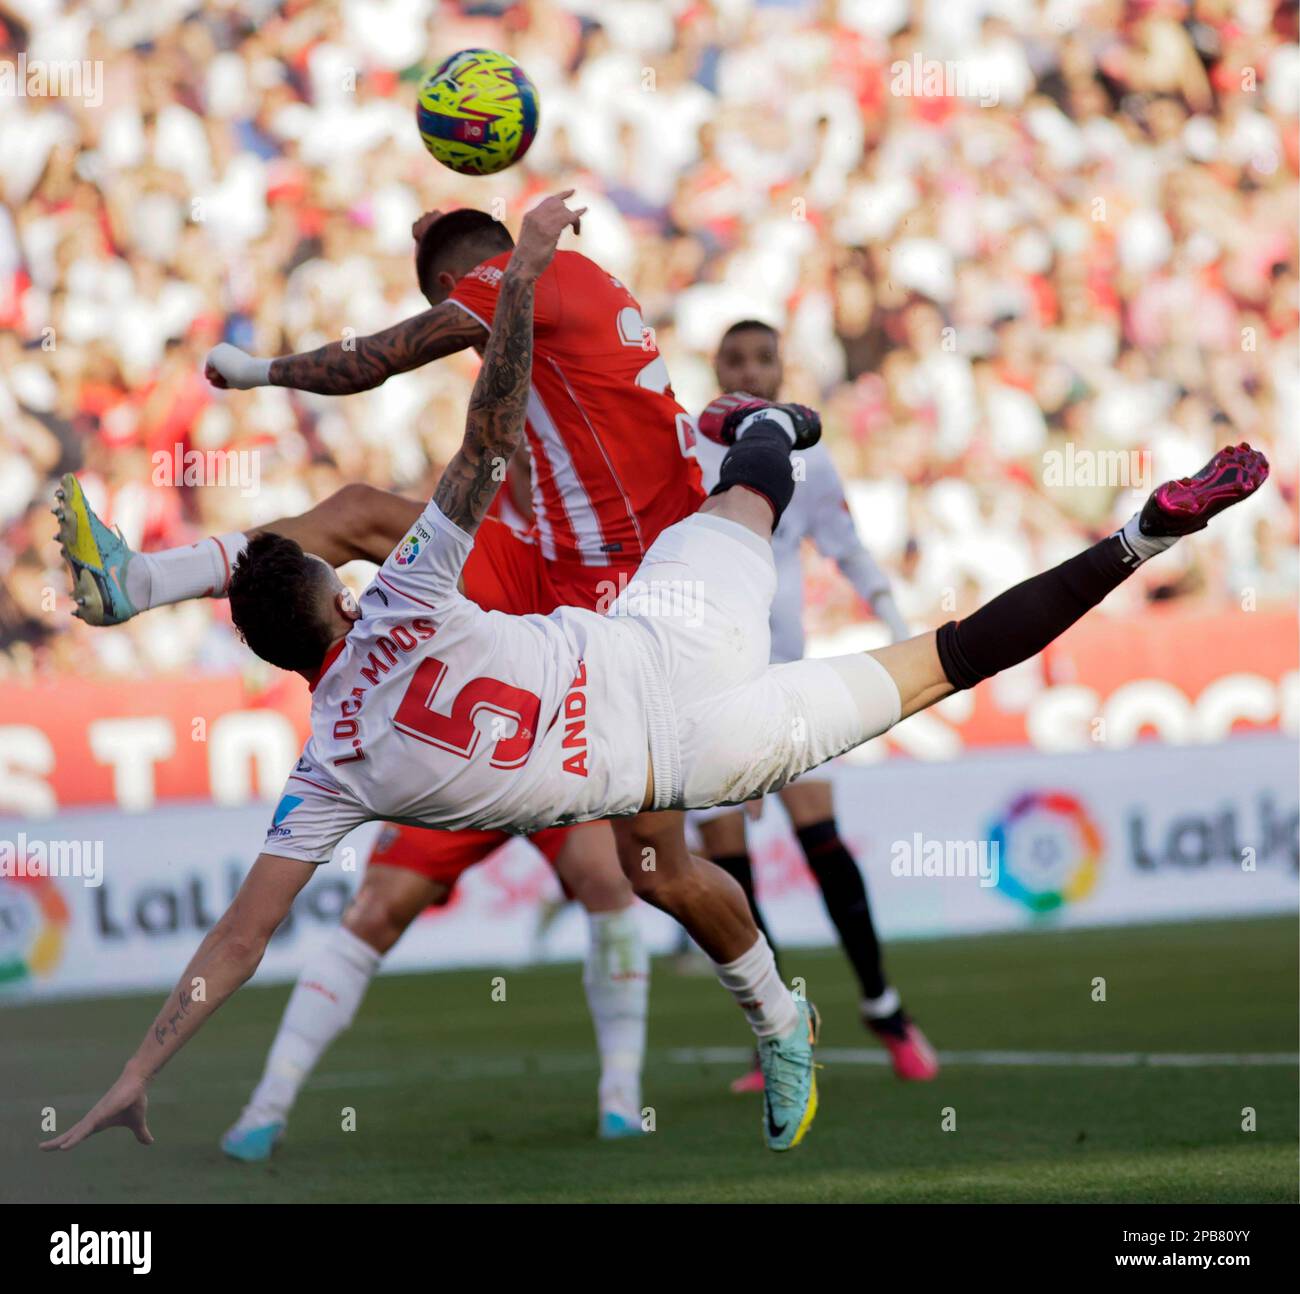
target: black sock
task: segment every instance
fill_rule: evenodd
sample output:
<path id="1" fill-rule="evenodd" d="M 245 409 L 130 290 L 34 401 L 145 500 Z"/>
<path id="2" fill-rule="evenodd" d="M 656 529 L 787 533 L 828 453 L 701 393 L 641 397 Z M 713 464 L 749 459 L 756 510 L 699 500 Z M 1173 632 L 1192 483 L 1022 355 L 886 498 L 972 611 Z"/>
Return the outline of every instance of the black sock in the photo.
<path id="1" fill-rule="evenodd" d="M 756 902 L 751 859 L 747 852 L 739 854 L 715 857 L 711 860 L 739 883 L 745 895 L 752 916 L 757 927 L 772 949 L 778 973 L 781 974 L 779 955 L 775 944 Z"/>
<path id="2" fill-rule="evenodd" d="M 759 494 L 767 500 L 773 509 L 775 527 L 793 495 L 795 483 L 791 463 L 792 440 L 790 436 L 777 422 L 761 419 L 749 427 L 729 449 L 721 464 L 718 482 L 710 494 L 717 494 L 736 486 L 743 486 Z"/>
<path id="3" fill-rule="evenodd" d="M 821 891 L 828 912 L 861 985 L 863 997 L 878 999 L 887 989 L 879 943 L 872 919 L 865 885 L 856 862 L 839 838 L 834 818 L 795 830 L 798 840 Z"/>
<path id="4" fill-rule="evenodd" d="M 1103 599 L 1136 569 L 1121 538 L 1113 535 L 1072 558 L 1009 589 L 961 621 L 949 621 L 936 632 L 940 662 L 950 683 L 962 690 L 1037 654 Z"/>

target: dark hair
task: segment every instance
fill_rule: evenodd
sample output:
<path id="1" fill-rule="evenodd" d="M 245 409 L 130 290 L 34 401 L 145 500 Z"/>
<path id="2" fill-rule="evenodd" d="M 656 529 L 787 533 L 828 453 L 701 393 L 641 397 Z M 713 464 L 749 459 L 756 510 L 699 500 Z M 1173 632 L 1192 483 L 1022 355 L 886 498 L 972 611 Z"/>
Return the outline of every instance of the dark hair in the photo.
<path id="1" fill-rule="evenodd" d="M 747 318 L 731 324 L 724 332 L 719 342 L 719 346 L 734 335 L 747 331 L 760 331 L 768 333 L 779 343 L 780 337 L 779 331 L 771 325 L 757 319 Z"/>
<path id="2" fill-rule="evenodd" d="M 480 255 L 478 263 L 513 247 L 513 239 L 503 223 L 480 211 L 470 208 L 460 208 L 447 213 L 431 224 L 421 237 L 416 260 L 417 279 L 422 292 L 429 298 L 436 286 L 435 278 L 457 252 L 470 251 Z"/>
<path id="3" fill-rule="evenodd" d="M 318 670 L 333 638 L 322 596 L 325 571 L 315 562 L 310 560 L 296 541 L 270 532 L 255 535 L 232 569 L 228 594 L 232 620 L 244 641 L 258 657 L 289 672 Z"/>

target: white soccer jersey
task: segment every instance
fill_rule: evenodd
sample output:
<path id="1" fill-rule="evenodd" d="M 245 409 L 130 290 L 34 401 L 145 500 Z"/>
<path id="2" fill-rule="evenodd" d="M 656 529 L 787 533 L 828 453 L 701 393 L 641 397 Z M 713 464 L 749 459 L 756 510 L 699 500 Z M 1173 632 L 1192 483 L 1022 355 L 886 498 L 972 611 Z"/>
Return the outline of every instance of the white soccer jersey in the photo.
<path id="1" fill-rule="evenodd" d="M 264 848 L 267 853 L 314 862 L 327 860 L 342 837 L 366 820 L 377 819 L 450 829 L 477 828 L 527 832 L 554 823 L 635 812 L 643 802 L 650 739 L 646 682 L 656 677 L 649 646 L 594 612 L 565 607 L 549 616 L 487 613 L 459 593 L 456 583 L 473 541 L 431 502 L 407 539 L 389 556 L 360 600 L 363 617 L 327 658 L 312 691 L 311 735 L 277 806 Z"/>
<path id="2" fill-rule="evenodd" d="M 771 539 L 777 574 L 777 587 L 770 612 L 771 658 L 774 663 L 798 660 L 803 657 L 805 641 L 803 622 L 804 590 L 801 550 L 803 539 L 811 539 L 821 554 L 837 562 L 864 550 L 855 528 L 839 474 L 827 449 L 819 442 L 792 455 L 798 475 L 793 497 Z M 696 452 L 707 492 L 717 484 L 723 458 L 728 448 L 700 436 Z"/>

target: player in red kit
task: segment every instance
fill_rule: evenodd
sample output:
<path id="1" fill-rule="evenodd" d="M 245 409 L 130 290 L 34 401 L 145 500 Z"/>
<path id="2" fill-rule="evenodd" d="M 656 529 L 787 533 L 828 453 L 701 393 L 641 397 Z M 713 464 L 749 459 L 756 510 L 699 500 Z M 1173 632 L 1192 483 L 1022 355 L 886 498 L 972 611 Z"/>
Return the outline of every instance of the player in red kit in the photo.
<path id="1" fill-rule="evenodd" d="M 538 284 L 534 328 L 535 357 L 525 431 L 532 467 L 532 497 L 538 556 L 547 563 L 552 582 L 586 588 L 634 568 L 659 531 L 696 509 L 702 497 L 698 468 L 690 456 L 694 424 L 672 395 L 667 370 L 633 296 L 621 282 L 578 252 L 560 250 Z M 483 213 L 464 208 L 420 223 L 416 273 L 431 309 L 380 333 L 276 360 L 255 359 L 224 343 L 210 354 L 206 371 L 217 386 L 277 385 L 341 396 L 376 387 L 388 378 L 468 347 L 479 349 L 486 343 L 512 241 L 504 226 Z"/>

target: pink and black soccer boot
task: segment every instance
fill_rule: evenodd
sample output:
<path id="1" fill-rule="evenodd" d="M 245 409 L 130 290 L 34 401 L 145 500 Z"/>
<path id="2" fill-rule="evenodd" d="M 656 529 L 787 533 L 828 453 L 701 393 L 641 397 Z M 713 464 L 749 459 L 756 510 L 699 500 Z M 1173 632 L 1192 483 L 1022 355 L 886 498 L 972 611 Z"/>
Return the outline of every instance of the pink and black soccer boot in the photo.
<path id="1" fill-rule="evenodd" d="M 741 1094 L 752 1092 L 760 1093 L 764 1090 L 765 1082 L 762 1070 L 755 1055 L 750 1069 L 729 1083 L 729 1089 L 732 1093 Z"/>
<path id="2" fill-rule="evenodd" d="M 1142 534 L 1155 538 L 1181 536 L 1204 529 L 1212 517 L 1254 493 L 1269 476 L 1269 464 L 1264 455 L 1244 442 L 1234 447 L 1226 447 L 1215 454 L 1204 468 L 1194 476 L 1164 483 L 1153 492 L 1140 513 L 1139 528 Z"/>
<path id="3" fill-rule="evenodd" d="M 696 422 L 701 434 L 718 443 L 729 446 L 734 443 L 736 430 L 746 418 L 765 409 L 779 410 L 787 415 L 793 424 L 795 436 L 792 448 L 796 450 L 805 449 L 818 442 L 821 435 L 821 422 L 817 412 L 805 406 L 792 403 L 777 403 L 742 393 L 733 393 L 717 397 L 700 414 Z"/>
<path id="4" fill-rule="evenodd" d="M 937 1055 L 928 1040 L 919 1028 L 900 1008 L 889 1016 L 877 1019 L 864 1016 L 864 1022 L 888 1051 L 896 1078 L 906 1081 L 931 1081 L 938 1075 L 940 1067 Z"/>

